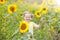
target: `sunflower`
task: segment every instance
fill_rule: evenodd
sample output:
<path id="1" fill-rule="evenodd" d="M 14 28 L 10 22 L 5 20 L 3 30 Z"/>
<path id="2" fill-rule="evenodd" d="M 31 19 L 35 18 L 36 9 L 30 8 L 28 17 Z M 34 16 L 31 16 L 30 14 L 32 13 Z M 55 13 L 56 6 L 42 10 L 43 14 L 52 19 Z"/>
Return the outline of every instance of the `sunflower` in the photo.
<path id="1" fill-rule="evenodd" d="M 0 0 L 0 4 L 4 4 L 6 0 Z"/>
<path id="2" fill-rule="evenodd" d="M 53 10 L 57 13 L 60 12 L 60 7 L 57 7 Z"/>
<path id="3" fill-rule="evenodd" d="M 47 13 L 48 9 L 49 8 L 43 7 L 42 9 L 42 13 L 45 14 Z"/>
<path id="4" fill-rule="evenodd" d="M 16 12 L 17 8 L 16 5 L 11 4 L 13 5 L 8 5 L 8 11 L 11 15 L 12 12 Z"/>
<path id="5" fill-rule="evenodd" d="M 47 0 L 49 5 L 54 5 L 54 0 Z"/>
<path id="6" fill-rule="evenodd" d="M 28 30 L 28 22 L 23 21 L 23 22 L 20 23 L 20 32 L 23 33 L 27 32 Z"/>
<path id="7" fill-rule="evenodd" d="M 41 15 L 40 11 L 36 11 L 35 14 L 35 15 L 38 19 Z"/>

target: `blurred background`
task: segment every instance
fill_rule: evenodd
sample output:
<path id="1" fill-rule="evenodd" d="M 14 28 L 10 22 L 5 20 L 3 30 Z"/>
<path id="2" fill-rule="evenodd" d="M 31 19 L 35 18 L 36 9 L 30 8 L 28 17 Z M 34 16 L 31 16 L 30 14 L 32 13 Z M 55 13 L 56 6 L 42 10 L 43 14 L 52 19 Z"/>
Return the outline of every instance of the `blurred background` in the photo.
<path id="1" fill-rule="evenodd" d="M 38 29 L 34 28 L 34 36 L 33 34 L 34 40 L 60 40 L 60 0 L 0 0 L 0 40 L 21 40 L 22 36 L 22 35 L 19 31 L 17 34 L 17 29 L 18 29 L 21 21 L 24 20 L 22 14 L 23 16 L 25 11 L 30 11 L 34 16 L 31 21 L 32 21 L 38 24 L 41 24 L 41 22 L 40 21 L 44 22 L 43 23 L 41 27 L 41 28 Z M 44 21 L 40 19 L 45 18 Z M 36 21 L 36 19 L 37 19 L 37 20 Z M 16 33 L 16 34 L 15 35 L 15 33 Z M 14 35 L 13 36 L 13 34 L 14 34 Z M 32 39 L 31 38 L 31 40 L 32 40 Z M 39 23 L 39 22 L 40 22 L 40 23 Z"/>

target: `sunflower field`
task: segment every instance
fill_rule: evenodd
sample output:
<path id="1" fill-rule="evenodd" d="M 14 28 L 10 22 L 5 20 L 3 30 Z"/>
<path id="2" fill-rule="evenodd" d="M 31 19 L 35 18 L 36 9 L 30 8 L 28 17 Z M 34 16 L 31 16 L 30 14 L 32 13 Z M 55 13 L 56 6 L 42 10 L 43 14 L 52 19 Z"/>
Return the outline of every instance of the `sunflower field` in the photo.
<path id="1" fill-rule="evenodd" d="M 53 2 L 55 1 L 53 0 L 0 0 L 0 40 L 22 40 L 23 36 L 24 35 L 20 33 L 23 32 L 20 30 L 18 30 L 21 25 L 23 25 L 21 26 L 24 26 L 26 24 L 27 25 L 28 27 L 27 23 L 23 22 L 24 23 L 25 23 L 24 25 L 21 24 L 23 23 L 19 23 L 22 21 L 24 21 L 24 20 L 23 16 L 25 11 L 30 11 L 31 13 L 32 14 L 33 14 L 32 20 L 30 20 L 36 23 L 36 24 L 40 24 L 41 27 L 37 29 L 38 28 L 34 28 L 34 30 L 33 39 L 29 38 L 31 39 L 28 39 L 24 38 L 24 40 L 60 40 L 60 4 L 59 6 Z M 27 33 L 24 37 L 28 36 Z M 26 30 L 22 31 L 25 32 Z M 22 28 L 23 29 L 26 27 Z M 29 28 L 25 28 L 27 29 Z"/>

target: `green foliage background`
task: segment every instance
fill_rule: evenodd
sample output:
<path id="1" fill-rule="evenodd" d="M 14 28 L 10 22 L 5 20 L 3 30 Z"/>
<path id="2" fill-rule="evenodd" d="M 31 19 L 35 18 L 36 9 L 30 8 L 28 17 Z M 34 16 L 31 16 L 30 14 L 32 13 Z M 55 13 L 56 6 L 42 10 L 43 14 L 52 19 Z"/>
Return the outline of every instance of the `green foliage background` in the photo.
<path id="1" fill-rule="evenodd" d="M 21 14 L 25 13 L 23 12 L 29 10 L 33 15 L 34 13 L 34 18 L 33 16 L 32 21 L 38 24 L 39 24 L 40 19 L 44 17 L 45 18 L 47 19 L 45 20 L 43 26 L 42 27 L 38 29 L 34 28 L 34 39 L 37 40 L 52 40 L 53 38 L 53 36 L 56 31 L 55 29 L 54 33 L 51 29 L 51 26 L 57 27 L 58 28 L 57 31 L 60 30 L 60 12 L 56 13 L 55 11 L 54 13 L 54 8 L 52 7 L 47 7 L 49 8 L 47 14 L 43 15 L 39 18 L 36 18 L 35 15 L 35 10 L 36 12 L 39 8 L 40 7 L 35 7 L 31 10 L 28 8 L 32 6 L 30 5 L 25 2 L 24 2 L 20 4 L 17 4 L 16 2 L 17 8 L 18 10 L 15 12 L 11 14 L 8 13 L 8 8 L 7 8 L 9 4 L 12 4 L 16 1 L 8 0 L 5 4 L 1 5 L 3 4 L 0 4 L 0 40 L 21 40 L 22 35 L 21 34 L 20 32 L 19 32 L 12 37 L 12 33 L 13 35 L 14 33 L 19 27 L 20 23 L 19 22 L 23 20 L 23 16 L 22 18 Z M 53 21 L 52 18 L 56 18 L 56 21 Z M 2 22 L 2 19 L 6 21 L 7 22 Z M 36 19 L 37 19 L 37 20 L 36 21 Z M 51 32 L 50 33 L 50 31 L 51 31 Z"/>

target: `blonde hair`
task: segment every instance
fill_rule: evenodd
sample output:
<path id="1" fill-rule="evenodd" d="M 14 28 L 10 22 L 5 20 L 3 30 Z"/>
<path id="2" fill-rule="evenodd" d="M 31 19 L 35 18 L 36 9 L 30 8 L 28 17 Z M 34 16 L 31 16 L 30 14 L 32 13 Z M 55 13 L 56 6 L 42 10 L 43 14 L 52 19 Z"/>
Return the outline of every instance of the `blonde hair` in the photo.
<path id="1" fill-rule="evenodd" d="M 33 17 L 33 14 L 29 11 L 25 11 L 24 14 L 25 17 L 25 14 L 31 14 L 31 17 Z"/>

